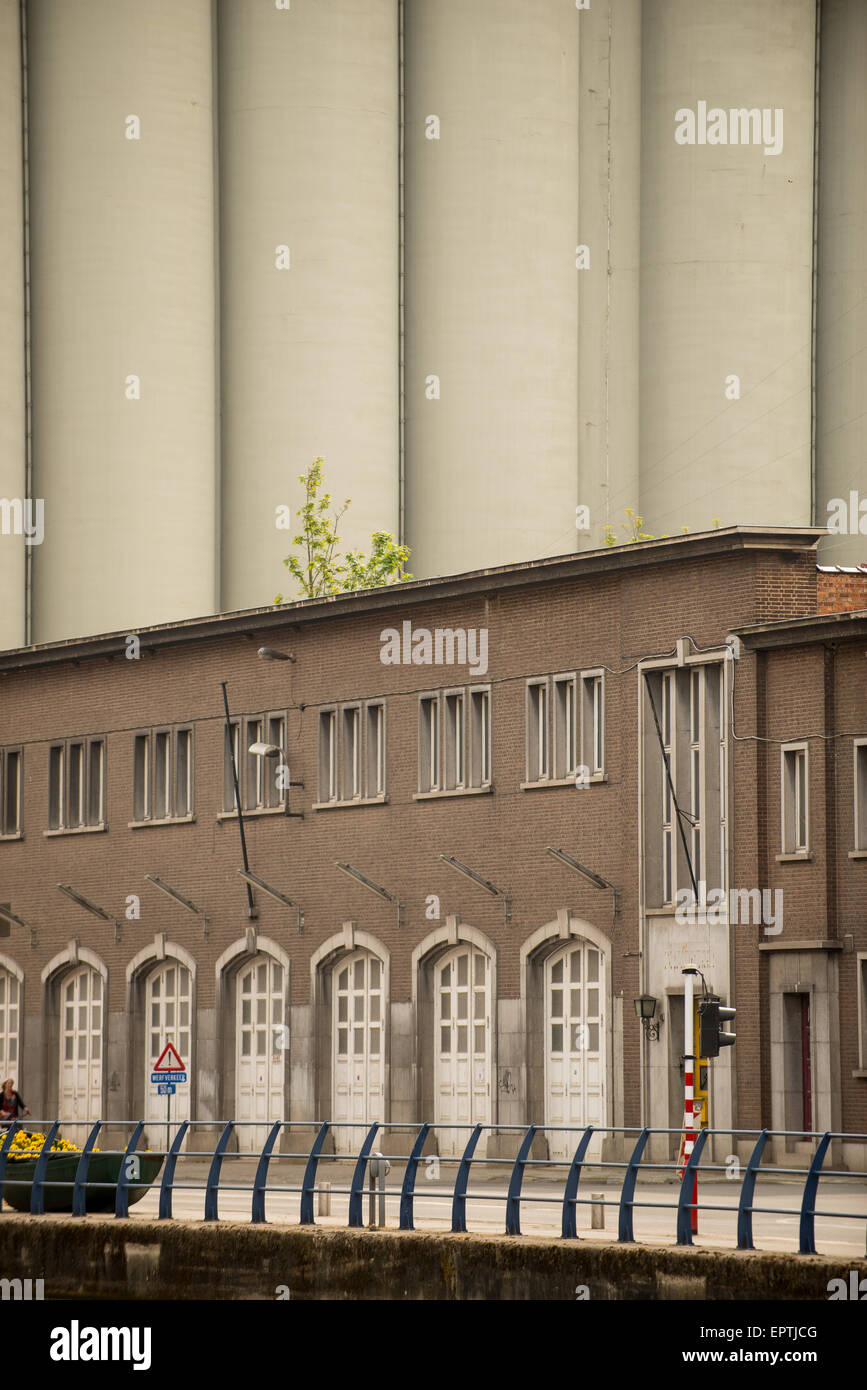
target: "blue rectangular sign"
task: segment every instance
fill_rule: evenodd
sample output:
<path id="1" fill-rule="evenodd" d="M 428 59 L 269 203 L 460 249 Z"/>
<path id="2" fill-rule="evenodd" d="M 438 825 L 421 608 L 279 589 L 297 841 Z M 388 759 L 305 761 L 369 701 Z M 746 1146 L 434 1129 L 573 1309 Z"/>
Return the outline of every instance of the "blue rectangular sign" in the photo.
<path id="1" fill-rule="evenodd" d="M 153 1071 L 151 1077 L 152 1083 L 185 1083 L 187 1080 L 187 1071 Z"/>
<path id="2" fill-rule="evenodd" d="M 174 1083 L 161 1082 L 157 1086 L 158 1095 L 170 1095 L 175 1094 L 176 1087 Z"/>

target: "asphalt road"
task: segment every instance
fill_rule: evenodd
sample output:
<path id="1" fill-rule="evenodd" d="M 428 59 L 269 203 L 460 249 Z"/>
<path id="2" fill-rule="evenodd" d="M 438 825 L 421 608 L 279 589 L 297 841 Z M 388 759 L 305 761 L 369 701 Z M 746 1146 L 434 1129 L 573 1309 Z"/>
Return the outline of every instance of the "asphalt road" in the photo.
<path id="1" fill-rule="evenodd" d="M 864 1258 L 867 1238 L 867 1179 L 828 1179 L 820 1185 L 815 1229 L 817 1253 Z M 754 1213 L 754 1241 L 756 1249 L 797 1252 L 803 1179 L 776 1177 L 770 1169 L 758 1179 L 753 1205 L 788 1211 Z M 639 1181 L 635 1193 L 634 1233 L 636 1241 L 659 1245 L 675 1245 L 677 1181 Z M 699 1183 L 699 1203 L 734 1210 L 701 1210 L 694 1244 L 711 1248 L 735 1248 L 740 1182 L 708 1179 Z M 526 1179 L 521 1206 L 521 1229 L 524 1234 L 560 1237 L 563 1179 Z M 507 1187 L 502 1171 L 491 1177 L 482 1177 L 478 1169 L 471 1179 L 466 1208 L 467 1230 L 481 1234 L 504 1233 Z M 256 1162 L 248 1159 L 224 1161 L 219 1192 L 219 1219 L 249 1222 Z M 577 1209 L 578 1234 L 597 1240 L 616 1241 L 620 1186 L 585 1173 L 579 1188 L 579 1199 L 604 1194 L 604 1229 L 591 1229 L 591 1206 L 582 1202 Z M 415 1229 L 433 1231 L 450 1230 L 452 1182 L 427 1180 L 420 1165 L 414 1207 Z M 301 1186 L 303 1165 L 272 1162 L 266 1203 L 266 1220 L 273 1224 L 298 1224 L 300 1192 L 280 1192 L 279 1186 Z M 204 1215 L 204 1187 L 208 1165 L 196 1159 L 179 1161 L 172 1213 L 181 1220 L 201 1220 Z M 349 1194 L 336 1189 L 349 1187 L 353 1163 L 321 1164 L 316 1183 L 332 1183 L 331 1215 L 319 1215 L 318 1197 L 313 1198 L 316 1224 L 331 1227 L 347 1225 Z M 386 1182 L 386 1226 L 397 1228 L 403 1165 L 394 1164 Z M 158 1187 L 129 1210 L 132 1218 L 154 1218 L 158 1213 Z M 367 1192 L 363 1204 L 363 1222 L 370 1220 Z M 822 1211 L 848 1214 L 822 1217 Z M 198 1190 L 185 1189 L 186 1184 L 197 1184 Z"/>

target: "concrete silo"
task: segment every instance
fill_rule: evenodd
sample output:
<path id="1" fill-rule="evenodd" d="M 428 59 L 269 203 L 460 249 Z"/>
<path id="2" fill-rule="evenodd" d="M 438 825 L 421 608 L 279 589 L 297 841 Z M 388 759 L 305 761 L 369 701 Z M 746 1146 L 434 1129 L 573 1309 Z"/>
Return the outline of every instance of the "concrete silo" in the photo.
<path id="1" fill-rule="evenodd" d="M 215 316 L 211 0 L 38 0 L 29 6 L 29 46 L 34 489 L 46 500 L 44 541 L 34 555 L 33 638 L 41 641 L 212 612 L 218 604 L 215 556 Z"/>
<path id="2" fill-rule="evenodd" d="M 268 602 L 278 590 L 294 597 L 296 585 L 280 562 L 288 554 L 302 495 L 297 479 L 316 455 L 325 457 L 325 483 L 337 506 L 351 496 L 352 504 L 340 527 L 342 546 L 368 549 L 372 530 L 399 531 L 398 414 L 398 5 L 392 0 L 319 0 L 285 9 L 226 0 L 219 5 L 222 433 L 222 605 L 225 610 Z M 291 529 L 277 529 L 277 507 L 290 507 Z"/>
<path id="3" fill-rule="evenodd" d="M 0 512 L 0 649 L 24 644 L 25 638 L 25 570 L 24 507 L 27 491 L 26 464 L 24 242 L 24 218 L 22 140 L 22 74 L 18 0 L 0 0 L 0 186 L 3 190 L 0 199 L 0 496 L 10 507 Z M 22 509 L 20 521 L 15 518 L 16 505 Z"/>
<path id="4" fill-rule="evenodd" d="M 858 0 L 825 0 L 822 7 L 819 226 L 819 280 L 817 366 L 817 453 L 816 524 L 833 525 L 835 533 L 820 544 L 822 563 L 852 565 L 867 562 L 867 345 L 867 181 L 863 175 L 867 140 L 867 8 Z"/>
<path id="5" fill-rule="evenodd" d="M 795 525 L 811 520 L 811 321 L 814 165 L 815 0 L 733 0 L 723 6 L 710 0 L 645 0 L 642 10 L 641 329 L 641 475 L 639 507 L 652 534 L 709 528 L 714 521 Z"/>
<path id="6" fill-rule="evenodd" d="M 407 0 L 405 7 L 405 79 L 406 103 L 405 371 L 407 536 L 417 574 L 443 573 L 575 549 L 578 478 L 578 278 L 591 272 L 576 269 L 576 246 L 584 241 L 579 214 L 579 50 L 588 14 L 558 0 L 474 0 Z"/>

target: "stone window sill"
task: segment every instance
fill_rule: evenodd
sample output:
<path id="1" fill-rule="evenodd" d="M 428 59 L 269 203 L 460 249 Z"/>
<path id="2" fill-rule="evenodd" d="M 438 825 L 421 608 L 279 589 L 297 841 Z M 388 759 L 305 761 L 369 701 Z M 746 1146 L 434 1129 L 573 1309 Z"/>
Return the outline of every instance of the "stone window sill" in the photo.
<path id="1" fill-rule="evenodd" d="M 812 852 L 787 853 L 775 856 L 776 862 L 781 863 L 814 862 L 814 856 Z"/>
<path id="2" fill-rule="evenodd" d="M 242 810 L 242 817 L 245 822 L 254 818 L 273 816 L 287 816 L 287 806 L 274 807 L 257 808 L 249 810 Z M 237 820 L 237 810 L 219 812 L 217 818 L 218 822 Z"/>
<path id="3" fill-rule="evenodd" d="M 361 807 L 388 804 L 385 794 L 370 798 L 355 798 L 351 800 L 340 801 L 336 800 L 323 803 L 313 803 L 311 810 L 316 811 L 340 810 Z"/>
<path id="4" fill-rule="evenodd" d="M 104 822 L 99 824 L 75 827 L 52 829 L 43 832 L 44 837 L 55 837 L 105 832 L 108 828 L 107 823 Z"/>
<path id="5" fill-rule="evenodd" d="M 423 801 L 428 800 L 492 794 L 493 788 L 491 783 L 483 786 L 476 787 L 436 790 L 425 792 L 418 792 L 413 795 L 413 801 Z"/>
<path id="6" fill-rule="evenodd" d="M 568 777 L 531 782 L 523 782 L 519 783 L 519 789 L 523 791 L 547 789 L 548 788 L 576 787 L 576 773 Z M 593 773 L 582 786 L 608 783 L 607 773 Z"/>
<path id="7" fill-rule="evenodd" d="M 848 858 L 855 860 L 867 860 L 867 849 L 861 849 L 848 852 Z"/>
<path id="8" fill-rule="evenodd" d="M 180 817 L 171 817 L 128 822 L 128 828 L 145 828 L 195 823 L 196 818 L 194 814 Z"/>
<path id="9" fill-rule="evenodd" d="M 0 836 L 0 842 L 23 840 L 24 836 L 22 831 L 1 835 Z"/>

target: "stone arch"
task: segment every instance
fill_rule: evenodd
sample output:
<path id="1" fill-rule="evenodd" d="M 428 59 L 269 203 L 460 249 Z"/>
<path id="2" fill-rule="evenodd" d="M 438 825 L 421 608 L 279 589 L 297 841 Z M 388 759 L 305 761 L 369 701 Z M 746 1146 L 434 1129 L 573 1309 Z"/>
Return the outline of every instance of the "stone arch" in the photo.
<path id="1" fill-rule="evenodd" d="M 60 1040 L 60 985 L 64 976 L 82 966 L 88 966 L 101 977 L 103 1008 L 102 1017 L 102 1090 L 100 1110 L 102 1116 L 106 1116 L 108 1088 L 108 1045 L 110 1040 L 109 983 L 109 971 L 107 965 L 95 951 L 80 945 L 78 938 L 72 938 L 65 947 L 51 958 L 40 973 L 42 992 L 42 1042 L 43 1048 L 41 1072 L 43 1107 L 46 1115 L 58 1112 L 60 1107 L 59 1060 Z"/>

